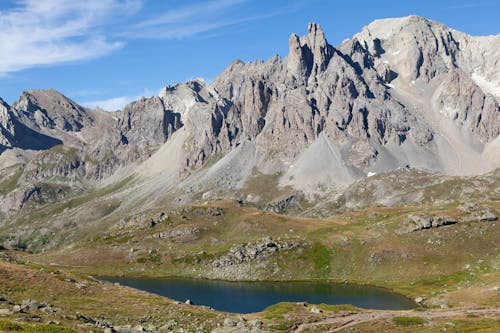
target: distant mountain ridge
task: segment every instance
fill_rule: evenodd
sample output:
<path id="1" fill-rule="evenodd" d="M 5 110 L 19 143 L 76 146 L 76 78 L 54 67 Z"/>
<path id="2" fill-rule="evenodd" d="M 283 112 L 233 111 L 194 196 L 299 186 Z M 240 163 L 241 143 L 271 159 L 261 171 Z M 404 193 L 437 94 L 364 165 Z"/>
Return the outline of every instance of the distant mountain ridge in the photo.
<path id="1" fill-rule="evenodd" d="M 155 193 L 176 193 L 185 203 L 197 194 L 218 190 L 230 192 L 243 186 L 254 172 L 279 175 L 279 186 L 292 188 L 312 198 L 341 190 L 369 173 L 377 173 L 407 166 L 454 175 L 482 174 L 500 167 L 500 35 L 488 37 L 473 37 L 421 17 L 410 16 L 404 18 L 377 20 L 337 47 L 330 46 L 319 24 L 309 24 L 307 34 L 302 37 L 292 34 L 289 41 L 289 55 L 282 59 L 278 56 L 265 61 L 246 63 L 235 61 L 210 84 L 197 80 L 165 87 L 158 96 L 137 100 L 120 111 L 110 113 L 85 108 L 54 90 L 28 90 L 11 106 L 0 99 L 0 174 L 7 178 L 13 165 L 19 166 L 23 174 L 18 181 L 19 186 L 41 181 L 72 179 L 71 184 L 106 184 L 130 177 L 137 177 L 144 186 L 131 196 L 146 196 Z M 62 158 L 61 152 L 52 154 L 50 149 L 61 144 L 71 151 L 71 159 Z"/>

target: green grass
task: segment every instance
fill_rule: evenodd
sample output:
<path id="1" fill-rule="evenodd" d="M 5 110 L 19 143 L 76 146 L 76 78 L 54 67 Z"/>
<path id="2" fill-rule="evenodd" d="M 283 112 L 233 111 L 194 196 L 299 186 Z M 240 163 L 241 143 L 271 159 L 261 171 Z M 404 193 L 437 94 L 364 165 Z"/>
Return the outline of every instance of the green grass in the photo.
<path id="1" fill-rule="evenodd" d="M 254 170 L 252 176 L 248 178 L 244 186 L 241 190 L 241 193 L 243 197 L 249 194 L 258 194 L 261 198 L 261 204 L 264 205 L 275 198 L 280 196 L 284 194 L 291 193 L 290 189 L 287 187 L 283 188 L 279 187 L 279 180 L 282 174 L 282 173 L 269 174 L 264 174 Z"/>
<path id="2" fill-rule="evenodd" d="M 47 207 L 42 207 L 29 213 L 30 214 L 26 217 L 28 221 L 39 221 L 61 213 L 67 209 L 73 209 L 88 203 L 94 200 L 120 190 L 132 181 L 132 177 L 128 177 L 121 181 L 108 187 L 107 187 L 78 196 L 76 196 L 60 203 L 50 205 Z M 103 207 L 100 210 L 102 214 L 106 214 L 118 207 L 119 203 L 111 202 L 109 206 Z"/>
<path id="3" fill-rule="evenodd" d="M 32 325 L 17 323 L 9 321 L 4 320 L 0 320 L 0 331 L 5 332 L 33 333 L 75 333 L 76 331 L 60 326 L 54 325 Z"/>
<path id="4" fill-rule="evenodd" d="M 426 322 L 423 318 L 414 316 L 397 316 L 392 318 L 392 322 L 397 325 L 407 327 L 412 326 L 416 326 L 425 324 Z"/>
<path id="5" fill-rule="evenodd" d="M 288 219 L 286 217 L 282 216 L 278 216 L 278 221 L 284 223 L 288 221 Z"/>
<path id="6" fill-rule="evenodd" d="M 315 273 L 321 277 L 326 277 L 331 271 L 331 263 L 330 250 L 325 246 L 319 243 L 316 243 L 312 246 L 310 254 L 315 268 Z"/>
<path id="7" fill-rule="evenodd" d="M 290 303 L 281 302 L 283 303 L 278 303 L 270 306 L 265 309 L 264 312 L 264 318 L 269 319 L 283 318 L 284 315 L 294 310 L 294 305 Z"/>
<path id="8" fill-rule="evenodd" d="M 274 324 L 269 327 L 271 329 L 277 331 L 285 331 L 289 332 L 291 328 L 294 324 L 293 322 L 284 322 L 282 323 Z"/>
<path id="9" fill-rule="evenodd" d="M 128 177 L 121 181 L 108 187 L 100 189 L 95 192 L 78 197 L 71 199 L 63 204 L 60 208 L 62 211 L 66 209 L 72 209 L 98 198 L 108 195 L 114 192 L 119 190 L 127 185 L 132 179 L 132 177 Z"/>
<path id="10" fill-rule="evenodd" d="M 319 304 L 318 307 L 322 310 L 328 312 L 332 312 L 337 313 L 342 311 L 349 312 L 356 312 L 356 313 L 361 311 L 362 310 L 352 305 L 346 304 L 335 305 L 327 304 Z"/>
<path id="11" fill-rule="evenodd" d="M 127 234 L 116 234 L 118 235 L 113 235 L 103 236 L 99 235 L 95 236 L 92 240 L 100 244 L 123 244 L 129 242 L 133 238 L 131 235 Z"/>
<path id="12" fill-rule="evenodd" d="M 8 178 L 0 182 L 0 195 L 4 195 L 9 193 L 15 189 L 17 187 L 17 183 L 22 174 L 22 171 L 19 171 L 14 174 Z"/>
<path id="13" fill-rule="evenodd" d="M 446 331 L 451 332 L 461 333 L 484 332 L 498 332 L 500 328 L 500 319 L 492 320 L 482 319 L 477 320 L 459 320 L 447 321 L 448 325 L 443 325 L 446 327 Z"/>

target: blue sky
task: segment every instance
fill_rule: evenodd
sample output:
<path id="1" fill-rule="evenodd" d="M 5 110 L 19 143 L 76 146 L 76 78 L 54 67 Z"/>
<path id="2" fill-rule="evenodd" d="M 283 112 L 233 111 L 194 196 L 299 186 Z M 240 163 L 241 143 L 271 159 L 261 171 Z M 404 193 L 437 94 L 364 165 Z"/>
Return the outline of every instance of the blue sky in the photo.
<path id="1" fill-rule="evenodd" d="M 336 45 L 360 31 L 363 26 L 378 18 L 406 16 L 412 14 L 424 16 L 473 35 L 488 35 L 500 33 L 500 0 L 401 0 L 373 1 L 356 0 L 348 1 L 326 0 L 74 0 L 0 0 L 0 97 L 12 104 L 24 90 L 54 88 L 80 103 L 90 106 L 100 105 L 106 109 L 117 109 L 125 103 L 143 96 L 155 95 L 161 87 L 199 77 L 211 80 L 236 58 L 245 61 L 268 58 L 276 54 L 287 56 L 289 33 L 305 34 L 308 22 L 316 22 L 321 24 L 330 43 Z"/>

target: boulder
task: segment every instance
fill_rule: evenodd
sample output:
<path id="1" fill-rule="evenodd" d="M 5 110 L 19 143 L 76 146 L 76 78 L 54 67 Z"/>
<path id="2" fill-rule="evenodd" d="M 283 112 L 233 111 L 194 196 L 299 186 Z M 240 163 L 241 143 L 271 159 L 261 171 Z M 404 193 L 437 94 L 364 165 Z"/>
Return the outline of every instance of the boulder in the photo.
<path id="1" fill-rule="evenodd" d="M 223 324 L 224 327 L 236 327 L 238 323 L 237 321 L 231 318 L 225 318 Z"/>
<path id="2" fill-rule="evenodd" d="M 311 306 L 310 312 L 315 314 L 319 314 L 322 313 L 322 310 L 317 307 L 318 306 L 313 306 L 312 308 Z"/>
<path id="3" fill-rule="evenodd" d="M 417 297 L 414 299 L 415 303 L 419 304 L 423 304 L 423 303 L 425 300 L 425 298 L 423 297 Z"/>

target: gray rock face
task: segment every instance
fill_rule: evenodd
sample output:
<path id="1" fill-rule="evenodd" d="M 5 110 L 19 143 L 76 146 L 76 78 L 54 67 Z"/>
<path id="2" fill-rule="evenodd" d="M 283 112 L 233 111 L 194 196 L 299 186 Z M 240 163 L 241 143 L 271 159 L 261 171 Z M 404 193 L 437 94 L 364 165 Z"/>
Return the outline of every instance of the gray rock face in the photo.
<path id="1" fill-rule="evenodd" d="M 262 118 L 261 123 L 265 125 L 258 131 L 254 129 L 247 135 L 251 139 L 255 139 L 258 146 L 268 158 L 274 158 L 273 154 L 285 159 L 294 159 L 323 133 L 335 146 L 358 141 L 367 141 L 375 144 L 402 143 L 410 132 L 409 122 L 420 123 L 417 119 L 411 115 L 398 103 L 388 96 L 386 87 L 380 84 L 374 89 L 367 85 L 361 74 L 349 57 L 326 43 L 324 35 L 319 26 L 311 24 L 308 35 L 299 40 L 297 36 L 292 36 L 290 43 L 290 55 L 282 62 L 276 57 L 265 63 L 238 64 L 231 66 L 214 81 L 213 85 L 222 97 L 229 99 L 241 115 L 243 125 L 243 129 L 252 128 L 244 123 L 257 123 L 252 119 L 256 109 Z M 426 144 L 428 134 L 415 131 L 413 135 Z M 370 159 L 371 151 L 367 151 L 367 156 L 361 159 L 356 167 L 362 166 L 363 161 Z M 375 69 L 370 68 L 371 75 L 376 79 Z"/>
<path id="2" fill-rule="evenodd" d="M 118 125 L 122 134 L 121 139 L 122 143 L 126 144 L 130 143 L 135 145 L 144 146 L 157 146 L 162 144 L 178 129 L 182 126 L 182 124 L 179 113 L 167 108 L 162 99 L 158 97 L 148 99 L 142 99 L 127 105 L 120 114 L 119 123 Z"/>
<path id="3" fill-rule="evenodd" d="M 351 43 L 359 41 L 371 55 L 376 68 L 386 66 L 378 74 L 386 74 L 389 68 L 406 84 L 417 85 L 419 80 L 433 90 L 427 97 L 432 111 L 441 113 L 457 125 L 475 133 L 483 143 L 489 142 L 497 137 L 500 132 L 499 104 L 500 92 L 499 76 L 500 66 L 498 60 L 500 56 L 500 36 L 482 37 L 474 37 L 451 29 L 439 23 L 416 16 L 410 16 L 406 18 L 378 20 L 366 27 L 350 41 L 343 44 L 342 49 L 349 48 Z M 381 75 L 385 82 L 391 82 L 385 78 Z"/>
<path id="4" fill-rule="evenodd" d="M 53 203 L 64 198 L 65 196 L 65 188 L 57 185 L 52 186 L 47 184 L 38 183 L 34 183 L 19 188 L 4 197 L 0 206 L 0 211 L 16 210 L 20 210 L 31 204 L 36 206 L 48 203 Z"/>
<path id="5" fill-rule="evenodd" d="M 12 143 L 14 131 L 12 120 L 9 113 L 10 106 L 4 101 L 0 97 L 0 153 L 7 148 L 13 147 L 13 141 Z"/>
<path id="6" fill-rule="evenodd" d="M 407 165 L 445 172 L 473 173 L 482 172 L 467 161 L 477 148 L 476 144 L 485 145 L 497 138 L 500 128 L 497 97 L 483 91 L 462 67 L 470 67 L 466 60 L 453 62 L 453 58 L 466 57 L 468 45 L 480 39 L 459 33 L 464 42 L 460 48 L 454 40 L 453 31 L 437 23 L 418 18 L 411 17 L 402 19 L 408 29 L 402 35 L 386 33 L 382 28 L 370 34 L 364 32 L 336 49 L 327 43 L 319 25 L 310 24 L 307 35 L 301 38 L 295 35 L 290 37 L 290 53 L 282 62 L 277 56 L 265 62 L 248 63 L 234 62 L 211 85 L 223 99 L 230 101 L 228 112 L 223 114 L 222 131 L 213 132 L 228 138 L 220 148 L 225 151 L 245 140 L 254 141 L 257 148 L 257 167 L 264 171 L 270 164 L 285 172 L 281 184 L 288 185 L 307 191 L 304 179 L 315 174 L 314 163 L 328 158 L 332 174 L 326 174 L 318 183 L 328 186 L 349 183 L 369 170 L 381 171 Z M 424 104 L 416 110 L 415 98 L 420 98 L 419 93 L 409 97 L 413 92 L 406 84 L 429 90 L 422 98 Z M 399 45 L 404 45 L 400 38 L 411 40 L 411 47 L 397 55 Z M 458 156 L 443 156 L 444 145 L 451 151 L 455 151 Z M 398 25 L 399 19 L 384 23 L 389 30 Z M 493 52 L 495 44 L 482 43 L 483 48 Z M 457 146 L 448 142 L 462 142 L 466 149 Z M 324 147 L 318 148 L 315 143 L 325 141 Z M 297 164 L 302 167 L 295 170 L 288 169 Z M 455 110 L 457 115 L 449 116 L 449 110 Z M 207 150 L 200 145 L 201 155 Z M 431 39 L 436 30 L 440 32 Z"/>

